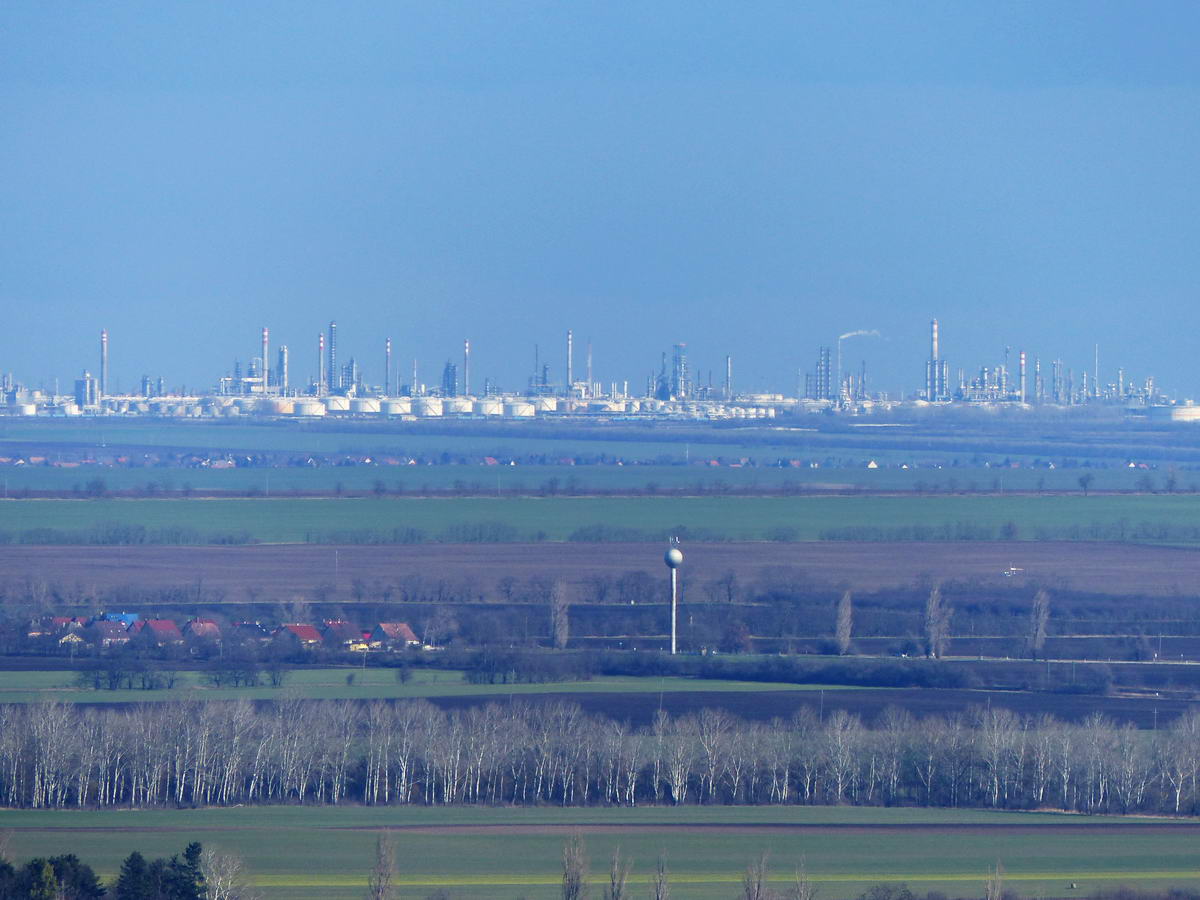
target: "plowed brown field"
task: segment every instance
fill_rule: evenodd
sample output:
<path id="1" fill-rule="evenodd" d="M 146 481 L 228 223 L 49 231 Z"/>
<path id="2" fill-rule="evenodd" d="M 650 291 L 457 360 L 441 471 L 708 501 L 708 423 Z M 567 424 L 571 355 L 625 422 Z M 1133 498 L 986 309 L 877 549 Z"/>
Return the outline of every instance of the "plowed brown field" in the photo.
<path id="1" fill-rule="evenodd" d="M 639 569 L 660 575 L 662 547 L 656 544 L 600 543 L 546 543 L 538 544 L 435 544 L 332 547 L 311 545 L 90 547 L 0 546 L 0 580 L 79 584 L 100 590 L 130 585 L 149 588 L 193 584 L 202 579 L 205 590 L 224 590 L 229 600 L 244 601 L 249 588 L 261 601 L 287 600 L 310 592 L 319 584 L 336 583 L 339 592 L 349 592 L 352 580 L 394 582 L 408 575 L 451 580 L 473 579 L 485 591 L 501 578 L 559 577 L 577 582 Z M 685 578 L 697 585 L 733 569 L 744 584 L 780 567 L 804 573 L 811 581 L 851 585 L 862 591 L 908 584 L 928 576 L 942 580 L 976 578 L 989 582 L 1017 585 L 1035 582 L 1106 594 L 1193 595 L 1200 589 L 1200 549 L 1089 542 L 845 543 L 696 543 L 685 546 Z M 1011 567 L 1024 571 L 1011 578 L 1001 574 Z"/>

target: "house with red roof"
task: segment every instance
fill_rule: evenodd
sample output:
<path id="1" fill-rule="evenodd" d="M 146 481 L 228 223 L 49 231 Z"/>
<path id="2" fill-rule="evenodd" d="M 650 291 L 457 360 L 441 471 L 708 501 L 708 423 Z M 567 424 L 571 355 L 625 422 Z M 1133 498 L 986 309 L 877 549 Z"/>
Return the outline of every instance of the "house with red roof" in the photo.
<path id="1" fill-rule="evenodd" d="M 378 623 L 371 631 L 369 637 L 369 645 L 374 649 L 384 649 L 393 650 L 421 646 L 421 642 L 407 623 Z"/>
<path id="2" fill-rule="evenodd" d="M 306 649 L 314 649 L 319 647 L 324 643 L 321 634 L 313 625 L 300 623 L 282 624 L 275 632 L 276 639 L 290 641 Z"/>
<path id="3" fill-rule="evenodd" d="M 123 645 L 129 642 L 131 636 L 125 625 L 120 621 L 97 620 L 92 623 L 86 631 L 88 642 L 102 648 L 106 648 Z"/>
<path id="4" fill-rule="evenodd" d="M 168 644 L 180 644 L 184 642 L 183 635 L 178 626 L 173 620 L 163 619 L 146 619 L 136 621 L 130 626 L 129 631 L 133 636 L 138 637 L 160 646 Z"/>
<path id="5" fill-rule="evenodd" d="M 332 648 L 336 647 L 357 652 L 365 652 L 368 648 L 365 632 L 358 626 L 343 620 L 325 620 L 322 636 L 325 646 Z"/>
<path id="6" fill-rule="evenodd" d="M 212 619 L 196 617 L 186 623 L 183 630 L 185 636 L 192 639 L 219 643 L 222 637 L 221 630 L 217 622 Z"/>

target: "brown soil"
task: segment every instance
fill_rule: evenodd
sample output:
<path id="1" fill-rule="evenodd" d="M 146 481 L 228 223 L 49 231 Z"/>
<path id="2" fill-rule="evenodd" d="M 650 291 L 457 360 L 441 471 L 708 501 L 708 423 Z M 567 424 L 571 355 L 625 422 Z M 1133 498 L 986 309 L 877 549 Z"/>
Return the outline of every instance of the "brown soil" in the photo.
<path id="1" fill-rule="evenodd" d="M 27 579 L 99 590 L 134 585 L 144 588 L 203 584 L 206 593 L 221 589 L 228 601 L 287 601 L 301 594 L 311 597 L 316 586 L 335 583 L 341 600 L 349 597 L 352 581 L 395 583 L 409 575 L 455 582 L 471 580 L 487 591 L 503 576 L 559 578 L 581 583 L 600 575 L 616 576 L 634 569 L 662 574 L 660 545 L 550 543 L 542 544 L 442 544 L 346 547 L 291 545 L 236 547 L 88 547 L 0 546 L 0 580 L 23 582 Z M 773 569 L 788 569 L 818 583 L 849 584 L 863 591 L 912 583 L 924 579 L 979 579 L 987 583 L 1013 585 L 1040 583 L 1105 594 L 1193 595 L 1200 580 L 1200 549 L 1097 543 L 834 543 L 697 543 L 686 546 L 685 578 L 699 585 L 732 569 L 743 582 L 756 580 Z M 1024 571 L 1013 578 L 1001 574 L 1011 566 Z"/>

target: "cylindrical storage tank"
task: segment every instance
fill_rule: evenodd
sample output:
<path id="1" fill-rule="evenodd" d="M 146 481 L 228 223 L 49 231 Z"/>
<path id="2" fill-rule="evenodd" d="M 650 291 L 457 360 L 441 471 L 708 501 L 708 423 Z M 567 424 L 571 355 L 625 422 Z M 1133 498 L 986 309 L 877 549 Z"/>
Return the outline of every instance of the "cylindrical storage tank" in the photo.
<path id="1" fill-rule="evenodd" d="M 357 398 L 350 401 L 350 412 L 356 414 L 378 414 L 380 411 L 380 401 L 376 398 Z"/>
<path id="2" fill-rule="evenodd" d="M 626 401 L 624 405 L 624 411 L 627 413 L 635 414 L 642 411 L 642 405 L 641 401 L 632 399 Z"/>
<path id="3" fill-rule="evenodd" d="M 456 397 L 443 400 L 443 415 L 455 415 L 470 414 L 473 410 L 473 403 L 469 398 Z"/>
<path id="4" fill-rule="evenodd" d="M 412 400 L 405 398 L 395 398 L 380 402 L 380 414 L 387 416 L 412 415 Z"/>
<path id="5" fill-rule="evenodd" d="M 67 416 L 77 416 L 81 415 L 81 410 L 72 400 L 61 405 L 62 413 Z"/>
<path id="6" fill-rule="evenodd" d="M 325 406 L 321 401 L 313 399 L 298 399 L 293 403 L 292 414 L 298 416 L 320 417 L 325 415 L 327 411 Z"/>
<path id="7" fill-rule="evenodd" d="M 479 414 L 487 416 L 502 416 L 504 407 L 503 401 L 496 398 L 484 398 L 475 402 L 474 407 L 474 411 Z"/>
<path id="8" fill-rule="evenodd" d="M 551 397 L 538 397 L 533 399 L 532 403 L 537 413 L 554 412 L 558 410 L 558 402 L 557 398 Z"/>
<path id="9" fill-rule="evenodd" d="M 239 406 L 235 405 L 232 405 L 225 407 L 221 410 L 221 414 L 227 417 L 236 417 L 241 414 L 241 410 Z"/>
<path id="10" fill-rule="evenodd" d="M 332 395 L 322 398 L 327 412 L 331 413 L 338 412 L 348 412 L 350 407 L 350 402 L 348 397 L 337 395 Z"/>
<path id="11" fill-rule="evenodd" d="M 22 403 L 16 405 L 13 409 L 15 415 L 22 416 L 35 416 L 37 411 L 36 404 L 28 403 Z"/>
<path id="12" fill-rule="evenodd" d="M 524 401 L 512 401 L 504 404 L 503 412 L 505 417 L 518 418 L 527 418 L 534 417 L 535 413 L 535 403 Z"/>
<path id="13" fill-rule="evenodd" d="M 264 398 L 259 401 L 256 408 L 259 414 L 271 416 L 286 415 L 291 413 L 292 401 L 284 398 Z"/>
<path id="14" fill-rule="evenodd" d="M 413 402 L 413 414 L 423 417 L 428 417 L 441 416 L 443 411 L 443 402 L 441 398 L 435 397 L 418 397 Z"/>

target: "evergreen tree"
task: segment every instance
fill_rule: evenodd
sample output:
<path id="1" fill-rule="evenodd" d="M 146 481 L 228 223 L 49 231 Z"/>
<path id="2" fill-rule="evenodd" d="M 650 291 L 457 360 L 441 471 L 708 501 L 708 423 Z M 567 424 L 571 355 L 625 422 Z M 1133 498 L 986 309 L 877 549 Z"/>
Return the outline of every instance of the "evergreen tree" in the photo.
<path id="1" fill-rule="evenodd" d="M 106 892 L 91 866 L 83 863 L 73 854 L 66 854 L 50 858 L 49 862 L 53 870 L 62 896 L 69 900 L 92 900 L 105 896 Z"/>
<path id="2" fill-rule="evenodd" d="M 28 900 L 57 900 L 59 895 L 58 884 L 54 871 L 48 860 L 44 859 L 36 859 L 30 861 L 25 868 L 28 873 Z"/>
<path id="3" fill-rule="evenodd" d="M 145 859 L 138 851 L 133 851 L 122 864 L 117 882 L 114 888 L 114 895 L 117 900 L 156 900 L 150 871 Z"/>

